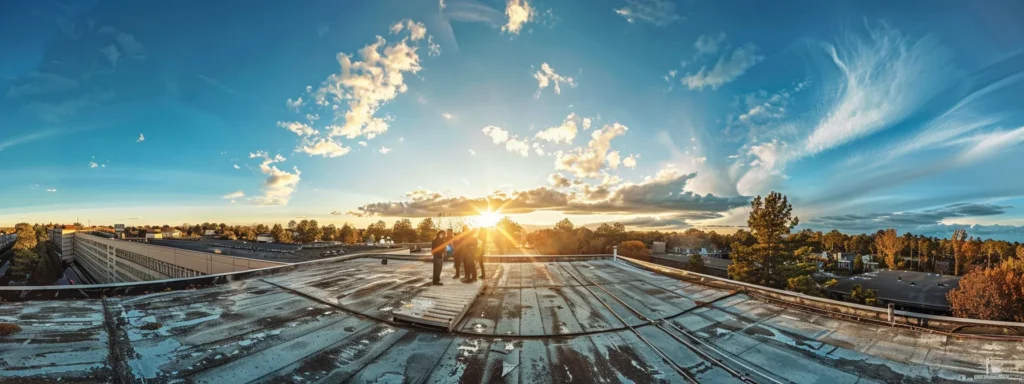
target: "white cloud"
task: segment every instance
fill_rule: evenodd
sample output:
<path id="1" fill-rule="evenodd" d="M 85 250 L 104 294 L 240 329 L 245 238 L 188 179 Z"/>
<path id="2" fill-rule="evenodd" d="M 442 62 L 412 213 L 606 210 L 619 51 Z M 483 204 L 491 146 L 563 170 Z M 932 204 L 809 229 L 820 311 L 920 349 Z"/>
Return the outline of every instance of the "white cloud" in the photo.
<path id="1" fill-rule="evenodd" d="M 406 19 L 396 23 L 391 26 L 390 30 L 393 35 L 401 32 L 404 29 L 408 31 L 410 35 L 410 39 L 413 41 L 419 41 L 426 37 L 426 26 L 422 23 L 413 21 L 410 19 Z"/>
<path id="2" fill-rule="evenodd" d="M 241 94 L 237 91 L 220 82 L 215 79 L 199 74 L 197 77 L 207 83 L 228 93 L 235 95 L 239 95 Z"/>
<path id="3" fill-rule="evenodd" d="M 90 162 L 89 165 L 90 168 L 96 168 L 100 166 L 95 162 Z"/>
<path id="4" fill-rule="evenodd" d="M 112 66 L 116 66 L 119 56 L 120 58 L 120 53 L 115 45 L 111 44 L 100 50 L 101 53 L 111 62 Z"/>
<path id="5" fill-rule="evenodd" d="M 286 107 L 291 110 L 298 112 L 303 103 L 303 101 L 302 97 L 298 97 L 298 98 L 294 100 L 290 98 L 289 97 L 286 101 Z"/>
<path id="6" fill-rule="evenodd" d="M 47 189 L 46 192 L 53 193 L 57 192 L 57 189 L 50 188 L 52 189 Z"/>
<path id="7" fill-rule="evenodd" d="M 233 168 L 237 170 L 240 169 L 240 166 L 236 164 L 235 165 L 234 163 Z"/>
<path id="8" fill-rule="evenodd" d="M 950 57 L 945 50 L 929 38 L 914 40 L 898 31 L 883 24 L 874 29 L 869 29 L 870 39 L 851 38 L 843 45 L 826 47 L 834 64 L 841 73 L 839 85 L 829 112 L 818 124 L 802 148 L 806 155 L 815 154 L 892 126 L 909 115 L 943 89 L 951 69 Z"/>
<path id="9" fill-rule="evenodd" d="M 620 162 L 620 155 L 618 151 L 611 151 L 606 157 L 606 161 L 609 168 L 613 169 L 617 169 Z"/>
<path id="10" fill-rule="evenodd" d="M 76 80 L 52 73 L 41 73 L 34 70 L 24 77 L 30 81 L 22 85 L 13 85 L 9 87 L 6 96 L 9 98 L 13 98 L 63 92 L 70 91 L 78 88 L 79 82 Z"/>
<path id="11" fill-rule="evenodd" d="M 319 155 L 330 158 L 340 157 L 349 153 L 352 147 L 346 147 L 339 144 L 330 138 L 306 138 L 300 146 L 295 150 L 311 155 Z"/>
<path id="12" fill-rule="evenodd" d="M 365 141 L 360 141 L 356 143 L 361 146 L 366 147 L 368 146 L 368 143 Z"/>
<path id="13" fill-rule="evenodd" d="M 592 119 L 590 118 L 583 118 L 582 122 L 582 126 L 584 130 L 588 130 L 591 128 L 592 124 Z"/>
<path id="14" fill-rule="evenodd" d="M 300 136 L 313 136 L 319 134 L 316 130 L 310 126 L 306 124 L 298 122 L 278 122 L 277 125 L 290 131 Z"/>
<path id="15" fill-rule="evenodd" d="M 354 60 L 352 55 L 338 53 L 337 58 L 341 68 L 341 72 L 330 75 L 313 94 L 317 105 L 334 109 L 336 119 L 344 120 L 341 125 L 332 126 L 328 134 L 332 136 L 342 136 L 352 139 L 362 136 L 370 139 L 387 131 L 389 118 L 383 118 L 375 116 L 379 108 L 399 95 L 406 92 L 405 74 L 416 73 L 421 69 L 417 46 L 409 44 L 410 39 L 415 42 L 419 36 L 421 24 L 415 24 L 414 28 L 408 28 L 410 22 L 403 28 L 410 31 L 410 37 L 389 45 L 383 37 L 378 36 L 375 42 L 363 47 L 358 53 L 359 60 Z M 338 107 L 343 103 L 347 108 Z"/>
<path id="16" fill-rule="evenodd" d="M 393 149 L 382 146 L 379 151 L 382 154 L 387 154 L 392 151 L 392 150 Z"/>
<path id="17" fill-rule="evenodd" d="M 614 12 L 624 17 L 629 23 L 633 23 L 638 20 L 648 22 L 657 26 L 666 26 L 682 19 L 677 13 L 675 4 L 669 0 L 626 0 L 627 5 L 618 9 L 614 9 Z"/>
<path id="18" fill-rule="evenodd" d="M 704 55 L 709 55 L 717 53 L 720 48 L 720 46 L 726 39 L 726 35 L 724 32 L 717 35 L 703 35 L 698 38 L 694 45 L 697 51 L 696 56 Z"/>
<path id="19" fill-rule="evenodd" d="M 503 129 L 499 127 L 495 126 L 487 126 L 482 129 L 483 133 L 491 138 L 494 144 L 501 144 L 509 140 L 509 133 Z"/>
<path id="20" fill-rule="evenodd" d="M 692 90 L 697 89 L 703 90 L 706 86 L 714 89 L 739 77 L 757 63 L 763 60 L 763 56 L 757 55 L 757 48 L 753 43 L 749 43 L 734 50 L 731 55 L 722 56 L 710 71 L 705 65 L 695 74 L 688 74 L 681 79 L 681 83 Z"/>
<path id="21" fill-rule="evenodd" d="M 476 151 L 472 149 L 469 149 L 468 151 L 470 155 L 474 156 L 476 155 Z"/>
<path id="22" fill-rule="evenodd" d="M 428 50 L 428 56 L 437 56 L 441 54 L 441 46 L 434 42 L 432 34 L 431 36 L 428 36 L 427 44 Z"/>
<path id="23" fill-rule="evenodd" d="M 564 153 L 560 151 L 556 154 L 555 166 L 556 170 L 566 170 L 571 172 L 577 177 L 597 177 L 607 160 L 611 146 L 611 140 L 618 136 L 624 135 L 629 128 L 619 123 L 612 123 L 594 131 L 586 148 L 577 148 L 573 151 Z"/>
<path id="24" fill-rule="evenodd" d="M 560 173 L 554 173 L 549 176 L 547 180 L 551 186 L 555 188 L 559 188 L 568 187 L 572 185 L 572 181 Z"/>
<path id="25" fill-rule="evenodd" d="M 577 123 L 578 118 L 576 114 L 572 113 L 566 117 L 564 121 L 558 126 L 549 128 L 539 132 L 534 136 L 539 139 L 554 143 L 571 143 L 575 138 L 578 132 Z"/>
<path id="26" fill-rule="evenodd" d="M 293 172 L 289 172 L 278 169 L 274 164 L 287 160 L 279 154 L 272 158 L 265 152 L 259 151 L 250 154 L 250 158 L 264 158 L 259 167 L 261 172 L 267 176 L 263 183 L 263 196 L 258 196 L 250 198 L 251 202 L 258 205 L 287 205 L 297 186 L 301 179 L 301 171 L 297 168 L 293 168 Z"/>
<path id="27" fill-rule="evenodd" d="M 240 198 L 245 197 L 245 193 L 244 192 L 239 190 L 239 191 L 234 192 L 223 196 L 222 198 L 225 199 L 231 200 Z"/>
<path id="28" fill-rule="evenodd" d="M 508 19 L 506 24 L 502 28 L 502 32 L 507 32 L 514 35 L 519 33 L 523 25 L 533 19 L 536 13 L 535 11 L 526 0 L 507 0 L 507 3 L 505 13 Z"/>
<path id="29" fill-rule="evenodd" d="M 705 163 L 707 159 L 705 156 L 700 156 L 702 157 L 694 157 L 691 161 L 695 164 L 703 164 Z"/>
<path id="30" fill-rule="evenodd" d="M 541 69 L 534 74 L 534 78 L 538 81 L 538 89 L 534 96 L 535 98 L 539 98 L 542 90 L 548 87 L 552 83 L 554 83 L 554 94 L 560 94 L 561 90 L 560 85 L 562 82 L 571 87 L 576 87 L 576 81 L 571 77 L 559 75 L 549 64 L 545 62 L 541 64 Z"/>
<path id="31" fill-rule="evenodd" d="M 117 32 L 116 39 L 121 46 L 125 54 L 130 58 L 138 60 L 145 59 L 145 51 L 143 45 L 137 41 L 135 39 L 133 35 L 122 32 Z"/>
<path id="32" fill-rule="evenodd" d="M 517 153 L 522 156 L 527 158 L 529 151 L 530 145 L 525 139 L 523 140 L 518 139 L 518 137 L 514 137 L 509 139 L 506 143 L 506 150 L 513 153 Z"/>
<path id="33" fill-rule="evenodd" d="M 444 0 L 439 0 L 438 5 L 438 7 L 439 11 L 443 11 L 445 9 L 446 5 Z"/>
<path id="34" fill-rule="evenodd" d="M 627 168 L 635 168 L 637 164 L 636 157 L 633 155 L 631 155 L 622 160 L 623 165 Z"/>
<path id="35" fill-rule="evenodd" d="M 449 120 L 453 118 L 455 116 L 450 113 L 449 113 L 446 112 L 441 114 L 442 117 Z"/>
<path id="36" fill-rule="evenodd" d="M 140 133 L 140 134 L 136 142 L 139 143 L 140 143 L 146 140 L 145 139 L 144 135 Z"/>

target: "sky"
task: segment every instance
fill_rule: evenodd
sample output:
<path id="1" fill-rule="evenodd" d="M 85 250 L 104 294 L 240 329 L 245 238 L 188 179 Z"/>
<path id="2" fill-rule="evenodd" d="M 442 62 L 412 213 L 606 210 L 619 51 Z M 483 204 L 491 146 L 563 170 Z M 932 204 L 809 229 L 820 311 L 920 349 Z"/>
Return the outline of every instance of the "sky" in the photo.
<path id="1" fill-rule="evenodd" d="M 745 225 L 752 197 L 776 191 L 787 195 L 803 228 L 861 233 L 886 228 L 944 237 L 961 226 L 972 235 L 1024 242 L 1024 20 L 1024 4 L 1016 1 L 957 2 L 821 1 L 481 0 L 248 2 L 51 0 L 7 3 L 0 15 L 0 161 L 4 166 L 0 200 L 0 227 L 20 222 L 80 222 L 93 224 L 278 223 L 305 218 L 363 226 L 378 220 L 499 212 L 525 224 L 548 226 L 566 216 L 578 225 L 618 221 L 637 229 L 678 230 L 693 227 L 729 232 Z"/>

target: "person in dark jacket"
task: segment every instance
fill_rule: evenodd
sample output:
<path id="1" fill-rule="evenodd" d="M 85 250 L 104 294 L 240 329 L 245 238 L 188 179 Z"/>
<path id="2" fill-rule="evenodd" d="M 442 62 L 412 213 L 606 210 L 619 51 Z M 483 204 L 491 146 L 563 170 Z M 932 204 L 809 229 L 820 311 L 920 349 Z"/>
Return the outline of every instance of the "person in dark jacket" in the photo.
<path id="1" fill-rule="evenodd" d="M 446 252 L 446 248 L 448 244 L 444 231 L 438 231 L 431 245 L 431 253 L 433 257 L 433 262 L 432 285 L 443 285 L 440 281 L 440 277 L 442 269 L 444 257 Z"/>
<path id="2" fill-rule="evenodd" d="M 474 254 L 474 258 L 476 262 L 479 273 L 479 279 L 485 279 L 486 277 L 484 263 L 485 258 L 484 255 L 486 251 L 488 237 L 489 233 L 486 229 L 481 229 L 478 233 L 479 244 L 479 248 Z"/>
<path id="3" fill-rule="evenodd" d="M 460 277 L 460 273 L 462 266 L 462 262 L 459 254 L 455 250 L 456 245 L 458 241 L 457 237 L 453 233 L 453 229 L 447 229 L 447 244 L 451 252 L 447 255 L 451 256 L 454 262 L 455 274 L 452 279 L 457 279 Z"/>
<path id="4" fill-rule="evenodd" d="M 477 274 L 475 266 L 475 258 L 478 248 L 478 241 L 475 230 L 470 230 L 467 226 L 463 226 L 463 230 L 459 237 L 459 244 L 456 250 L 464 264 L 463 269 L 465 273 L 465 278 L 461 281 L 464 283 L 471 283 L 477 281 Z"/>

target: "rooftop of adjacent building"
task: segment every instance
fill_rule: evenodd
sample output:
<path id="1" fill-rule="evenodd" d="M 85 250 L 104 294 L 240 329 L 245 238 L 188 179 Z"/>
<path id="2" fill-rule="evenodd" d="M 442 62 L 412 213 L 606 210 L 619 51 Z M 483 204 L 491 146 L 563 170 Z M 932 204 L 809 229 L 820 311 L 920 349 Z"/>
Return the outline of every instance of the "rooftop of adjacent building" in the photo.
<path id="1" fill-rule="evenodd" d="M 643 264 L 599 257 L 543 258 L 496 257 L 488 267 L 483 294 L 475 299 L 465 318 L 450 333 L 393 322 L 390 315 L 428 287 L 431 264 L 416 260 L 390 260 L 385 266 L 379 258 L 347 257 L 287 267 L 285 273 L 246 272 L 243 280 L 207 288 L 80 300 L 12 302 L 0 307 L 0 321 L 18 325 L 22 331 L 0 338 L 0 381 L 92 381 L 297 382 L 568 382 L 574 380 L 624 382 L 734 382 L 744 378 L 757 382 L 858 382 L 1000 380 L 991 375 L 993 364 L 1004 366 L 1024 353 L 1024 344 L 1018 339 L 983 339 L 848 321 L 766 302 L 751 294 L 702 283 L 705 278 L 683 281 L 643 268 Z M 451 263 L 445 265 L 444 283 L 459 284 L 450 278 Z M 1018 366 L 1012 378 L 1024 378 Z"/>

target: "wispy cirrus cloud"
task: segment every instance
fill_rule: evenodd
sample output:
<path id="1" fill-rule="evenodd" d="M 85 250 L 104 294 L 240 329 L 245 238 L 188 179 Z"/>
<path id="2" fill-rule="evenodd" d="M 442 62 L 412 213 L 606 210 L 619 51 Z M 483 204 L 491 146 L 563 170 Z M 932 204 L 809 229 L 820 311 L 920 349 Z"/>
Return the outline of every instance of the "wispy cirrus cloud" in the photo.
<path id="1" fill-rule="evenodd" d="M 617 14 L 623 17 L 630 23 L 634 23 L 638 21 L 648 22 L 656 26 L 665 26 L 684 19 L 677 12 L 674 2 L 667 0 L 626 0 L 626 5 L 613 11 Z"/>
<path id="2" fill-rule="evenodd" d="M 681 78 L 681 83 L 685 86 L 692 90 L 702 90 L 706 88 L 716 89 L 723 85 L 732 81 L 739 77 L 756 64 L 765 58 L 757 52 L 757 48 L 752 42 L 734 49 L 731 54 L 725 55 L 719 58 L 715 65 L 709 69 L 705 66 L 695 73 L 689 73 Z"/>

